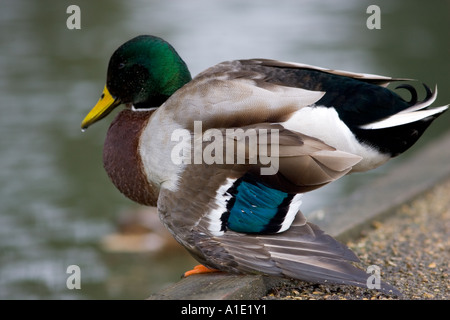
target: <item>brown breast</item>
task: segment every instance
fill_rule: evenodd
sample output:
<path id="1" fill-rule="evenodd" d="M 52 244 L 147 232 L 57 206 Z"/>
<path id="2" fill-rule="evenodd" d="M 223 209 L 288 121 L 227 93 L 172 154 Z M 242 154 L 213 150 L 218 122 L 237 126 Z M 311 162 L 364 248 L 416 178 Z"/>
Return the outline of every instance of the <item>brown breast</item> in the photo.
<path id="1" fill-rule="evenodd" d="M 106 137 L 103 153 L 103 160 L 105 169 L 114 184 L 125 196 L 134 201 L 144 205 L 156 206 L 159 188 L 148 180 L 145 174 L 139 152 L 139 138 L 153 111 L 141 111 L 137 112 L 126 109 L 119 113 L 111 124 Z"/>

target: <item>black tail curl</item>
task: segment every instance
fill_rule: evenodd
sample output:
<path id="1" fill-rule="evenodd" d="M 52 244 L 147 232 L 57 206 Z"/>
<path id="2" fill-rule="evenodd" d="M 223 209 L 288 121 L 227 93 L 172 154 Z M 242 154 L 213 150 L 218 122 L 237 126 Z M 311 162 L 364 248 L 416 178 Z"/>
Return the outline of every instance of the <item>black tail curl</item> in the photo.
<path id="1" fill-rule="evenodd" d="M 418 96 L 417 89 L 413 86 L 409 84 L 402 84 L 394 88 L 397 89 L 406 89 L 411 94 L 411 98 L 409 102 L 407 103 L 411 106 L 417 104 L 418 100 Z M 430 88 L 425 84 L 423 82 L 422 86 L 423 85 L 426 91 L 426 97 L 421 101 L 419 102 L 421 103 L 426 101 L 432 97 L 432 92 Z"/>

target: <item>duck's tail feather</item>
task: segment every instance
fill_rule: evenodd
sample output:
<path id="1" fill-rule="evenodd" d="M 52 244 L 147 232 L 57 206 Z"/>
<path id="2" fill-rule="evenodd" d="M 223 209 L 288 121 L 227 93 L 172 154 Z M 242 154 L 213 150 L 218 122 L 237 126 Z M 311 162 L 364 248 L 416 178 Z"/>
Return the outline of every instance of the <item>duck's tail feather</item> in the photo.
<path id="1" fill-rule="evenodd" d="M 395 88 L 402 88 L 408 90 L 411 94 L 410 107 L 407 108 L 393 115 L 386 118 L 369 123 L 360 126 L 361 129 L 385 129 L 404 125 L 424 120 L 428 121 L 432 121 L 445 111 L 447 110 L 449 105 L 427 109 L 436 99 L 438 90 L 436 85 L 434 92 L 432 92 L 428 86 L 424 85 L 426 92 L 426 98 L 422 101 L 417 101 L 417 91 L 412 85 L 404 84 Z"/>

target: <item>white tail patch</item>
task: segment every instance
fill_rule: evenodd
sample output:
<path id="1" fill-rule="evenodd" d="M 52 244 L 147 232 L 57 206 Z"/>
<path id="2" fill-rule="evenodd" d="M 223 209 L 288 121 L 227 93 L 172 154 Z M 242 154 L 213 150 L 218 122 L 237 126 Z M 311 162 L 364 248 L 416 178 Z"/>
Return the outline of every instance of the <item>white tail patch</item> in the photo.
<path id="1" fill-rule="evenodd" d="M 445 111 L 449 107 L 448 106 L 444 106 L 426 110 L 415 111 L 407 113 L 398 113 L 394 115 L 379 121 L 360 126 L 360 128 L 365 129 L 380 129 L 398 126 L 406 124 L 415 122 Z"/>

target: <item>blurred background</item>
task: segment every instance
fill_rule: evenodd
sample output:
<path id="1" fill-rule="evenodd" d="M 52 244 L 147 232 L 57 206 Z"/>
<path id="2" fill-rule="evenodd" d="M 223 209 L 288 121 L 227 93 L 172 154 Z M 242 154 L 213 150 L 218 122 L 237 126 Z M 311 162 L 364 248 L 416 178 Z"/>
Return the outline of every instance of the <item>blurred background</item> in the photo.
<path id="1" fill-rule="evenodd" d="M 238 1 L 184 0 L 154 1 L 2 0 L 0 8 L 0 299 L 142 299 L 161 288 L 179 280 L 181 274 L 196 263 L 164 233 L 155 213 L 138 206 L 121 195 L 110 182 L 102 167 L 102 145 L 113 114 L 84 133 L 80 132 L 80 122 L 97 101 L 103 89 L 109 57 L 120 44 L 139 34 L 152 34 L 162 37 L 172 44 L 190 68 L 193 75 L 220 61 L 244 58 L 272 58 L 352 71 L 418 79 L 432 86 L 439 84 L 439 95 L 435 106 L 450 103 L 449 77 L 450 71 L 449 57 L 450 1 L 399 0 L 395 1 L 270 0 Z M 305 197 L 302 211 L 307 214 L 347 194 L 390 169 L 388 164 L 371 173 L 350 176 Z M 449 129 L 450 112 L 433 124 L 418 144 L 394 162 L 398 163 L 420 151 L 422 147 Z M 369 30 L 365 24 L 369 16 L 365 11 L 373 3 L 381 8 L 381 30 Z M 66 8 L 73 3 L 81 8 L 81 29 L 68 30 Z M 69 290 L 66 285 L 69 265 L 79 265 L 81 272 L 81 290 Z M 424 96 L 423 87 L 418 90 Z"/>

